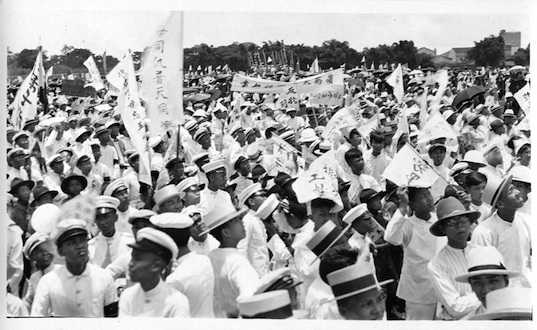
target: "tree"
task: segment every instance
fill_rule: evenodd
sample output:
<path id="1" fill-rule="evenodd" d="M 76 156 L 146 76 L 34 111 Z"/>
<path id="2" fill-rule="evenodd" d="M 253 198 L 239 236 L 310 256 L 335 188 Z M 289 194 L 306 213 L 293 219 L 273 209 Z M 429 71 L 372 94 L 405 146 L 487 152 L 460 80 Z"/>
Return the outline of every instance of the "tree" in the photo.
<path id="1" fill-rule="evenodd" d="M 475 42 L 475 46 L 469 50 L 468 55 L 468 59 L 473 60 L 477 66 L 498 66 L 504 59 L 504 46 L 505 46 L 503 38 L 500 36 L 497 37 L 492 35 L 490 37 L 486 38 L 479 42 Z"/>
<path id="2" fill-rule="evenodd" d="M 512 59 L 516 65 L 520 65 L 525 66 L 529 65 L 530 59 L 530 46 L 529 43 L 527 49 L 519 48 L 515 53 L 512 58 Z"/>
<path id="3" fill-rule="evenodd" d="M 423 53 L 418 53 L 417 56 L 418 62 L 418 66 L 420 66 L 423 68 L 429 67 L 433 67 L 435 66 L 433 62 L 432 61 L 433 56 Z"/>
<path id="4" fill-rule="evenodd" d="M 19 68 L 29 69 L 33 68 L 35 62 L 39 51 L 38 49 L 23 49 L 20 53 L 16 54 L 12 54 L 12 64 L 17 64 L 15 65 Z M 43 61 L 45 62 L 48 58 L 45 52 L 43 52 Z M 8 57 L 9 59 L 9 54 Z"/>
<path id="5" fill-rule="evenodd" d="M 410 69 L 414 69 L 418 67 L 417 49 L 412 41 L 403 40 L 398 43 L 393 43 L 392 46 L 393 62 L 402 64 L 407 63 Z"/>

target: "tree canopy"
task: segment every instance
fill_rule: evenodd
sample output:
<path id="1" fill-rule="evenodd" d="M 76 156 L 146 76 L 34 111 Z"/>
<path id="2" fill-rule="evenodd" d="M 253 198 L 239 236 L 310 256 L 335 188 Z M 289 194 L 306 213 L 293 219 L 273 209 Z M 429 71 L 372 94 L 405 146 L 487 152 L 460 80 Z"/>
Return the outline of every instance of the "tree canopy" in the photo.
<path id="1" fill-rule="evenodd" d="M 504 48 L 505 44 L 503 38 L 500 36 L 495 36 L 491 35 L 490 37 L 486 38 L 479 42 L 475 42 L 475 46 L 468 51 L 468 59 L 473 60 L 477 66 L 496 66 L 500 64 L 504 59 Z"/>

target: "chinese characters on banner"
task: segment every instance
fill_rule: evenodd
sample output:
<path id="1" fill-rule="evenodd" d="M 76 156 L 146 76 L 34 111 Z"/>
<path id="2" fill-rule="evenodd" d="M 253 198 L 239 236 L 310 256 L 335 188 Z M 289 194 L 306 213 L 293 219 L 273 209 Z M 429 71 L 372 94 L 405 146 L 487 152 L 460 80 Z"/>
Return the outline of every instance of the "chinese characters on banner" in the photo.
<path id="1" fill-rule="evenodd" d="M 90 83 L 86 84 L 84 87 L 90 86 L 92 87 L 97 91 L 98 91 L 105 88 L 105 87 L 103 83 L 99 72 L 93 57 L 91 54 L 90 57 L 83 63 L 88 69 L 89 73 Z"/>
<path id="2" fill-rule="evenodd" d="M 130 52 L 128 52 L 124 58 L 107 76 L 107 80 L 114 86 L 120 90 L 118 98 L 118 107 L 128 133 L 135 148 L 140 154 L 140 162 L 139 181 L 147 184 L 151 186 L 152 184 L 149 170 L 150 168 L 149 153 L 147 141 L 147 133 L 144 121 L 146 116 L 144 109 L 141 105 L 138 90 L 138 86 L 136 80 L 134 66 Z"/>
<path id="3" fill-rule="evenodd" d="M 183 105 L 182 92 L 183 70 L 183 12 L 172 12 L 164 26 L 156 31 L 156 36 L 147 56 L 143 62 L 141 96 L 146 101 L 147 113 L 150 123 L 150 128 L 151 136 L 155 136 L 163 133 L 183 122 Z"/>
<path id="4" fill-rule="evenodd" d="M 335 113 L 327 124 L 321 135 L 322 139 L 329 139 L 331 140 L 334 133 L 335 132 L 344 127 L 359 127 L 361 124 L 362 118 L 359 112 L 359 103 L 355 103 L 349 107 L 341 109 Z"/>
<path id="5" fill-rule="evenodd" d="M 338 185 L 337 180 L 334 176 L 335 172 L 333 168 L 329 166 L 325 166 L 321 167 L 315 167 L 314 169 L 310 169 L 300 176 L 293 182 L 292 187 L 296 193 L 297 198 L 300 203 L 305 203 L 317 198 L 329 199 L 337 203 L 331 211 L 332 212 L 340 212 L 343 208 L 343 203 L 338 192 Z"/>
<path id="6" fill-rule="evenodd" d="M 527 114 L 529 114 L 530 106 L 530 87 L 528 82 L 527 84 L 516 93 L 515 92 L 514 97 L 518 103 L 521 109 Z"/>
<path id="7" fill-rule="evenodd" d="M 20 87 L 12 104 L 7 108 L 13 108 L 11 119 L 11 123 L 16 129 L 20 129 L 23 120 L 36 117 L 37 113 L 37 104 L 39 96 L 39 88 L 44 87 L 45 79 L 45 75 L 42 60 L 42 52 L 39 51 L 33 68 L 29 75 L 25 78 Z"/>
<path id="8" fill-rule="evenodd" d="M 278 98 L 277 105 L 279 109 L 283 109 L 292 108 L 299 110 L 299 96 L 297 92 L 297 87 L 295 83 L 288 83 Z"/>
<path id="9" fill-rule="evenodd" d="M 292 177 L 298 173 L 297 156 L 298 151 L 292 146 L 277 135 L 272 135 L 272 141 L 274 142 L 273 149 L 273 154 L 277 160 L 277 164 L 276 168 L 280 171 L 288 174 Z"/>
<path id="10" fill-rule="evenodd" d="M 409 144 L 405 144 L 394 157 L 392 161 L 384 171 L 381 176 L 393 182 L 397 185 L 403 187 L 429 188 L 439 177 L 436 171 L 422 159 L 418 152 L 415 151 Z"/>

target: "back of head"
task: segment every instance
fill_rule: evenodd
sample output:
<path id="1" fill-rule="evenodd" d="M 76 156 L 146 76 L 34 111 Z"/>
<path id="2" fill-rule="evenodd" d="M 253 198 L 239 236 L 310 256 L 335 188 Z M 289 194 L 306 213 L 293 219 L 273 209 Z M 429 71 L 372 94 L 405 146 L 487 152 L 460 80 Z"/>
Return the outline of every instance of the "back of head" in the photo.
<path id="1" fill-rule="evenodd" d="M 355 264 L 357 260 L 359 252 L 357 249 L 352 249 L 345 245 L 338 245 L 334 247 L 329 249 L 321 258 L 319 268 L 319 274 L 321 278 L 325 283 L 329 285 L 329 283 L 327 279 L 327 275 L 335 271 L 346 267 Z"/>

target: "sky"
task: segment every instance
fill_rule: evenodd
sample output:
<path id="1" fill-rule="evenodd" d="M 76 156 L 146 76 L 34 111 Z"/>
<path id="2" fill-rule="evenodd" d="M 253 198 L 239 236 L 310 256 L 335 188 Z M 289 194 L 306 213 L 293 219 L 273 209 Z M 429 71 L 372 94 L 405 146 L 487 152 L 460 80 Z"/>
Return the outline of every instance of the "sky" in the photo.
<path id="1" fill-rule="evenodd" d="M 285 44 L 321 45 L 324 41 L 332 39 L 349 42 L 350 46 L 360 52 L 365 47 L 375 47 L 381 44 L 391 44 L 400 40 L 413 40 L 417 47 L 436 48 L 439 55 L 455 47 L 473 47 L 475 42 L 491 35 L 498 35 L 501 29 L 522 32 L 521 47 L 526 47 L 530 41 L 530 13 L 534 6 L 531 1 L 483 1 L 479 0 L 455 1 L 350 1 L 346 0 L 318 1 L 216 1 L 176 2 L 164 1 L 104 1 L 96 0 L 78 3 L 54 0 L 42 1 L 15 1 L 5 0 L 2 24 L 4 42 L 13 53 L 42 45 L 49 55 L 58 54 L 65 43 L 78 48 L 86 48 L 99 55 L 106 50 L 109 55 L 122 57 L 126 50 L 139 51 L 151 44 L 154 31 L 165 22 L 169 10 L 184 10 L 184 47 L 190 47 L 202 43 L 217 46 L 249 41 L 261 45 L 263 41 L 284 40 Z"/>

